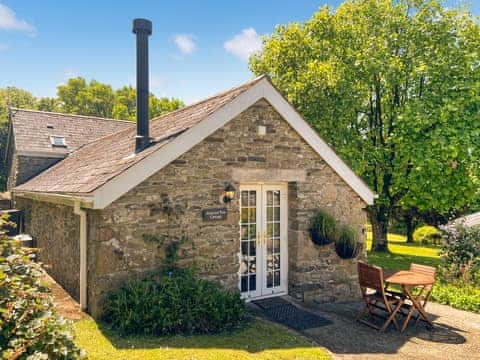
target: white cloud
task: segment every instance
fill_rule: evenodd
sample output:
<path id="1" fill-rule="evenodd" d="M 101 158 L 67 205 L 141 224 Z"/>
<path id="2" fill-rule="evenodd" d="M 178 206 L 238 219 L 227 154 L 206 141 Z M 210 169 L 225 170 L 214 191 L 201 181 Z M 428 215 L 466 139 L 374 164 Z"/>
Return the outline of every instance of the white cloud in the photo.
<path id="1" fill-rule="evenodd" d="M 36 36 L 36 30 L 34 26 L 24 20 L 18 19 L 14 11 L 8 7 L 0 3 L 0 29 L 11 31 L 21 31 L 26 33 L 31 36 Z"/>
<path id="2" fill-rule="evenodd" d="M 242 32 L 233 36 L 233 38 L 229 40 L 224 43 L 224 48 L 227 52 L 231 53 L 239 58 L 244 61 L 248 61 L 248 59 L 252 54 L 261 50 L 262 46 L 262 42 L 259 36 L 254 28 L 249 28 L 242 30 Z"/>
<path id="3" fill-rule="evenodd" d="M 186 55 L 190 54 L 195 51 L 197 47 L 194 40 L 194 36 L 190 34 L 177 34 L 175 35 L 174 36 L 174 41 L 177 46 L 179 50 L 182 54 Z"/>

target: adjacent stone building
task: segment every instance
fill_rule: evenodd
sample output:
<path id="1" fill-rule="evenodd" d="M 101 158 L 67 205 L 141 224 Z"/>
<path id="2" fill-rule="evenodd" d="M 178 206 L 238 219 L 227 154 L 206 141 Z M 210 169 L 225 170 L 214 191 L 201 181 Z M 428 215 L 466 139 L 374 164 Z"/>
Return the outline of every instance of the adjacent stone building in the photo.
<path id="1" fill-rule="evenodd" d="M 9 116 L 9 128 L 6 153 L 6 158 L 2 159 L 8 171 L 7 190 L 27 181 L 64 158 L 70 153 L 85 144 L 111 133 L 133 126 L 133 122 L 106 119 L 97 117 L 73 115 L 21 109 L 11 108 Z"/>
<path id="2" fill-rule="evenodd" d="M 250 299 L 288 294 L 304 301 L 337 301 L 359 296 L 356 278 L 356 259 L 341 260 L 331 246 L 321 247 L 313 244 L 308 231 L 313 214 L 319 207 L 331 212 L 339 221 L 351 225 L 356 231 L 358 241 L 364 244 L 365 206 L 373 202 L 374 194 L 325 143 L 278 92 L 266 77 L 261 77 L 231 90 L 153 120 L 150 124 L 151 145 L 143 150 L 135 153 L 135 129 L 128 128 L 104 137 L 82 147 L 40 175 L 13 189 L 17 207 L 26 210 L 26 230 L 33 235 L 42 251 L 40 257 L 54 277 L 95 316 L 99 316 L 106 293 L 133 274 L 161 268 L 166 243 L 180 241 L 180 265 L 195 267 L 200 276 L 214 280 Z"/>

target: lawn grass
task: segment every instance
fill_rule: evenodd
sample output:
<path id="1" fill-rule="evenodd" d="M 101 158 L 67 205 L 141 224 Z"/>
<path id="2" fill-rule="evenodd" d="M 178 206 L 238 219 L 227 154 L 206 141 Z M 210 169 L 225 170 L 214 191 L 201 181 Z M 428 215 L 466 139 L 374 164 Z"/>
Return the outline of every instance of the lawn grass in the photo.
<path id="1" fill-rule="evenodd" d="M 367 254 L 368 262 L 386 269 L 401 270 L 407 270 L 412 262 L 437 267 L 440 263 L 439 253 L 441 248 L 433 245 L 413 244 L 407 244 L 405 236 L 394 234 L 388 234 L 388 240 L 390 253 L 379 253 L 371 251 L 371 233 L 367 233 Z M 437 281 L 433 289 L 432 300 L 447 305 L 464 310 L 472 311 L 480 313 L 480 288 L 473 286 L 447 284 Z"/>
<path id="2" fill-rule="evenodd" d="M 82 320 L 75 323 L 76 343 L 87 352 L 88 359 L 120 359 L 124 360 L 133 359 L 193 359 L 197 360 L 216 359 L 307 359 L 332 359 L 327 351 L 302 336 L 277 325 L 256 319 L 241 329 L 228 333 L 213 335 L 189 336 L 154 337 L 121 337 L 113 331 L 92 320 Z"/>
<path id="3" fill-rule="evenodd" d="M 440 247 L 432 245 L 426 245 L 414 243 L 406 243 L 406 239 L 404 235 L 392 234 L 388 234 L 388 246 L 391 253 L 379 253 L 371 251 L 371 233 L 367 233 L 367 246 L 368 262 L 382 267 L 386 269 L 401 270 L 407 270 L 412 262 L 415 263 L 437 267 L 440 263 L 439 255 Z"/>

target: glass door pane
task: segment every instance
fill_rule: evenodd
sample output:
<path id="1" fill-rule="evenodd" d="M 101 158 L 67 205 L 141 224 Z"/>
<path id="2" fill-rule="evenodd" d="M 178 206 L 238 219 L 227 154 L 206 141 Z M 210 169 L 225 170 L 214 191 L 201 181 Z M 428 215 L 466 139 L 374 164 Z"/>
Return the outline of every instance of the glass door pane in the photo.
<path id="1" fill-rule="evenodd" d="M 240 289 L 242 293 L 256 292 L 257 288 L 257 244 L 257 190 L 241 190 L 240 199 L 240 209 L 241 251 L 240 278 Z"/>
<path id="2" fill-rule="evenodd" d="M 280 190 L 266 190 L 264 199 L 266 199 L 265 206 L 265 222 L 264 237 L 266 245 L 266 265 L 265 267 L 266 271 L 265 276 L 267 289 L 272 289 L 280 286 L 281 280 L 280 265 L 280 240 L 281 236 L 280 217 L 281 208 L 280 205 Z"/>

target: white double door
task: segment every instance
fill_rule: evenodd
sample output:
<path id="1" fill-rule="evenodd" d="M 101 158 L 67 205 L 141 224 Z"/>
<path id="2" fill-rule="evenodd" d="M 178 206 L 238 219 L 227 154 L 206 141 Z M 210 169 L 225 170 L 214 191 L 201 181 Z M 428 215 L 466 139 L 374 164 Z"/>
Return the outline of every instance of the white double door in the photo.
<path id="1" fill-rule="evenodd" d="M 240 189 L 240 258 L 239 287 L 243 298 L 249 299 L 283 294 L 287 293 L 288 281 L 288 258 L 287 254 L 288 248 L 288 217 L 287 213 L 288 189 L 286 184 L 241 184 Z"/>

